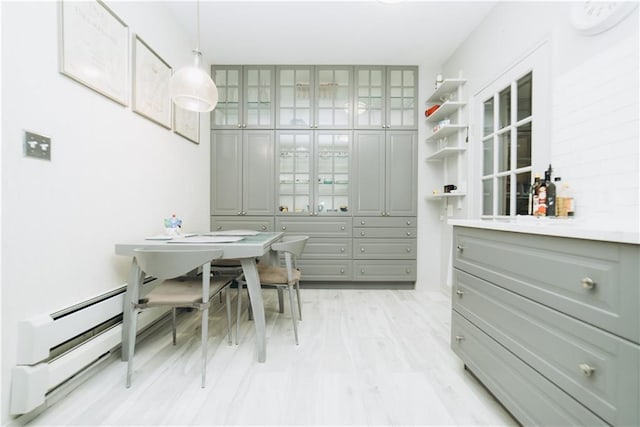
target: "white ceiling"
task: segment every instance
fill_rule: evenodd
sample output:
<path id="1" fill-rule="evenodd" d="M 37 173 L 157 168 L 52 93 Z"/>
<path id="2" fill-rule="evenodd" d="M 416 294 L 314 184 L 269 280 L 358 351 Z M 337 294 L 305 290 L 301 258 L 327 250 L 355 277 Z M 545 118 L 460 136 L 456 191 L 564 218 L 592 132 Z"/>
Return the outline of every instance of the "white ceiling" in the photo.
<path id="1" fill-rule="evenodd" d="M 395 64 L 407 65 L 432 64 L 439 67 L 456 48 L 486 16 L 497 1 L 407 1 L 389 4 L 374 0 L 350 1 L 236 1 L 202 0 L 200 4 L 201 37 L 200 46 L 206 60 L 215 64 Z M 192 1 L 165 1 L 166 6 L 192 38 L 195 48 L 196 38 L 196 3 Z"/>

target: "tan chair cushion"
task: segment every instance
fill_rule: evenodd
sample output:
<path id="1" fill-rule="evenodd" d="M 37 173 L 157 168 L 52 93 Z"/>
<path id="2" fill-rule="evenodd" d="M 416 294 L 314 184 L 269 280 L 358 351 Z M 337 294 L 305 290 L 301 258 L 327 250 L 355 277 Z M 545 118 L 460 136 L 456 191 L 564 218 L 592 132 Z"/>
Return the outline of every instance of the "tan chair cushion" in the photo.
<path id="1" fill-rule="evenodd" d="M 287 270 L 286 268 L 274 266 L 270 266 L 258 264 L 258 271 L 261 284 L 276 285 L 274 284 L 292 285 L 299 281 L 301 277 L 301 272 L 297 269 L 293 271 L 293 276 L 294 276 L 292 281 L 288 281 Z"/>
<path id="2" fill-rule="evenodd" d="M 184 278 L 167 280 L 159 284 L 148 294 L 144 297 L 149 301 L 145 302 L 147 306 L 191 306 L 195 304 L 202 303 L 202 277 L 194 277 L 192 278 Z M 215 279 L 211 279 L 209 289 L 210 297 L 213 297 L 229 284 L 232 278 L 230 277 L 215 277 Z"/>

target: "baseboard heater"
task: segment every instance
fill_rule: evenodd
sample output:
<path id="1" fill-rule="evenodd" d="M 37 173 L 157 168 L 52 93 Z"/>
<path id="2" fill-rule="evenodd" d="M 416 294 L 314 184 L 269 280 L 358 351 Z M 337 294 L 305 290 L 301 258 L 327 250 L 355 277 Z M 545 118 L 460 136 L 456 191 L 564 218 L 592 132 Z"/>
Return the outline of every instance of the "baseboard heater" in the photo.
<path id="1" fill-rule="evenodd" d="M 121 343 L 123 303 L 126 286 L 116 289 L 58 312 L 38 316 L 18 322 L 17 365 L 12 369 L 10 407 L 11 415 L 26 414 L 45 403 L 48 395 L 63 384 L 120 347 Z M 145 310 L 138 316 L 138 331 L 145 329 L 168 312 L 161 308 L 156 310 Z M 144 288 L 152 288 L 155 280 L 146 280 Z M 125 378 L 123 369 L 123 388 Z"/>

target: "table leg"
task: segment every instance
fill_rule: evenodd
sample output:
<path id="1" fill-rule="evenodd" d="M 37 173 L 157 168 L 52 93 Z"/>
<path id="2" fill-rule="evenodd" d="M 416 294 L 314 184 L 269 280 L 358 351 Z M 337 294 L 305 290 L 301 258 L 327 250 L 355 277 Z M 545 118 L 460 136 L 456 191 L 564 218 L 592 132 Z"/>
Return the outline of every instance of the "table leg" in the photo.
<path id="1" fill-rule="evenodd" d="M 133 259 L 123 303 L 123 315 L 121 353 L 121 360 L 126 361 L 128 360 L 130 341 L 129 330 L 131 322 L 136 320 L 132 318 L 134 317 L 136 312 L 133 306 L 133 303 L 137 302 L 140 292 L 140 287 L 144 279 L 144 274 L 138 266 L 134 258 Z"/>
<path id="2" fill-rule="evenodd" d="M 256 331 L 256 341 L 258 357 L 259 362 L 266 362 L 266 340 L 265 317 L 263 301 L 260 282 L 254 258 L 242 258 L 241 263 L 248 289 L 254 317 L 254 323 Z"/>

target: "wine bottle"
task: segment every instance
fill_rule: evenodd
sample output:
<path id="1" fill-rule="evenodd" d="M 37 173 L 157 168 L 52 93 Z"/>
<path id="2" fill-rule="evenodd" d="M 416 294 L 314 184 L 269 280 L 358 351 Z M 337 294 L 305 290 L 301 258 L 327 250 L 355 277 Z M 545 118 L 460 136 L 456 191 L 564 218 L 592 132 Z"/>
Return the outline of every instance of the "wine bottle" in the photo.
<path id="1" fill-rule="evenodd" d="M 540 179 L 540 175 L 535 173 L 534 182 L 530 188 L 529 197 L 529 215 L 535 215 L 537 211 L 538 207 L 538 190 L 541 184 Z"/>
<path id="2" fill-rule="evenodd" d="M 550 163 L 548 170 L 545 173 L 545 179 L 546 195 L 547 203 L 546 216 L 552 217 L 556 217 L 556 187 L 552 179 L 552 167 Z"/>

